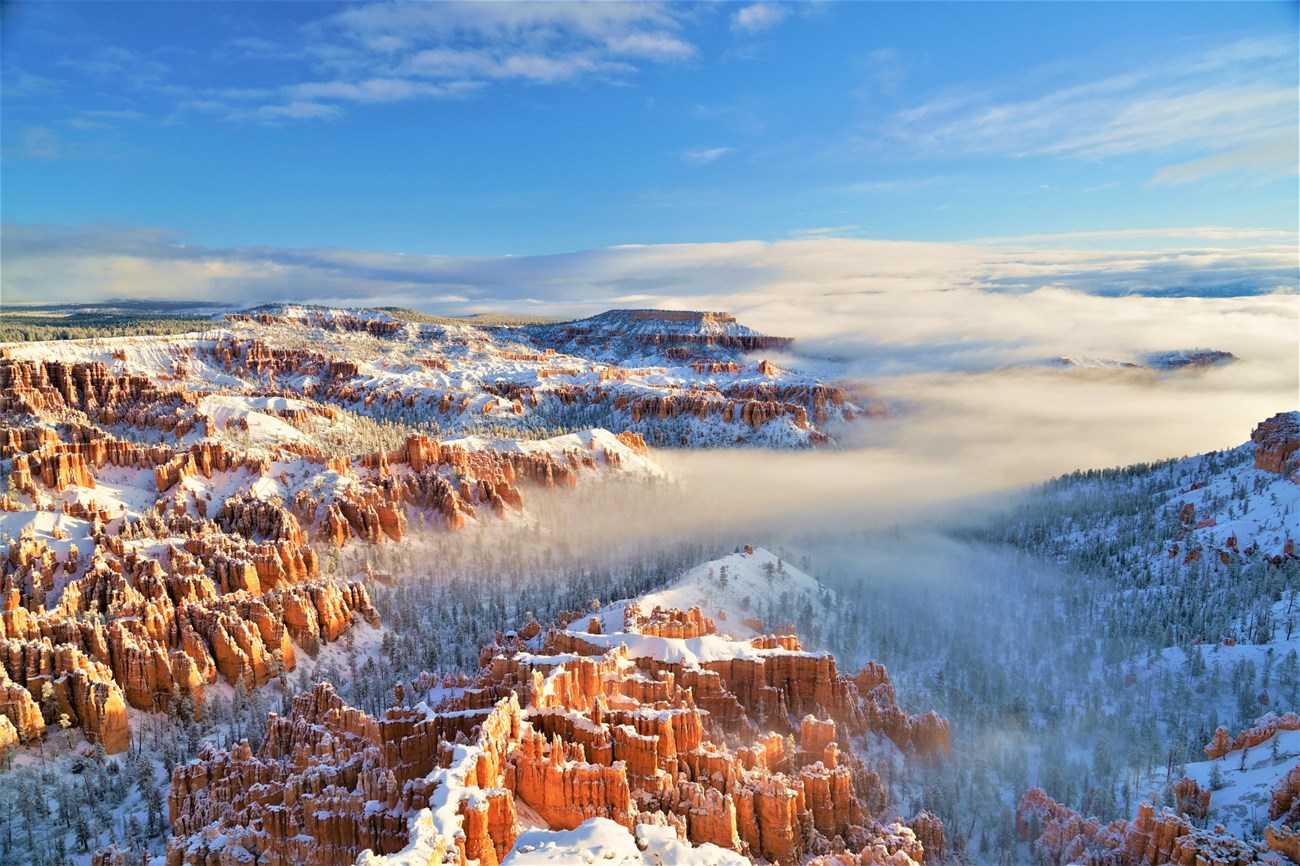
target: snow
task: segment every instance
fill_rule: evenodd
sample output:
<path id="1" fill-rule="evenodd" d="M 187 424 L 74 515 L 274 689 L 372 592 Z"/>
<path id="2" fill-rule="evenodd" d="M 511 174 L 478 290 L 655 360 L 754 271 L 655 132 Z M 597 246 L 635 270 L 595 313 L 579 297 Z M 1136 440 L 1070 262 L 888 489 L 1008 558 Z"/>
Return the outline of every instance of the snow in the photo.
<path id="1" fill-rule="evenodd" d="M 1197 483 L 1203 485 L 1196 489 L 1179 492 L 1168 499 L 1167 508 L 1174 509 L 1188 503 L 1195 505 L 1197 524 L 1212 519 L 1212 523 L 1189 530 L 1187 543 L 1194 541 L 1209 547 L 1225 545 L 1231 536 L 1236 536 L 1239 551 L 1255 546 L 1268 556 L 1281 553 L 1287 539 L 1300 535 L 1300 486 L 1277 474 L 1256 468 L 1246 461 L 1253 456 L 1253 446 L 1246 445 L 1228 453 L 1241 460 L 1239 464 L 1215 473 Z"/>
<path id="2" fill-rule="evenodd" d="M 269 447 L 279 443 L 308 441 L 309 437 L 287 422 L 267 412 L 310 408 L 308 404 L 292 399 L 263 397 L 259 398 L 233 394 L 207 395 L 199 401 L 198 411 L 212 418 L 217 430 L 226 430 L 242 422 L 247 424 L 248 444 L 255 447 Z"/>
<path id="3" fill-rule="evenodd" d="M 1243 750 L 1235 750 L 1216 760 L 1187 764 L 1186 775 L 1207 790 L 1211 788 L 1211 776 L 1217 765 L 1223 787 L 1212 791 L 1208 819 L 1211 824 L 1223 824 L 1226 830 L 1239 838 L 1248 838 L 1260 835 L 1253 829 L 1257 822 L 1267 822 L 1272 790 L 1279 780 L 1296 765 L 1300 754 L 1300 731 L 1280 731 L 1267 741 L 1249 749 L 1243 760 Z M 1273 739 L 1277 740 L 1278 758 L 1272 758 Z"/>
<path id="4" fill-rule="evenodd" d="M 594 452 L 600 455 L 604 463 L 609 461 L 608 455 L 616 455 L 619 468 L 626 473 L 641 477 L 666 478 L 668 473 L 648 457 L 640 455 L 609 431 L 601 428 L 592 428 L 583 431 L 560 435 L 542 440 L 530 440 L 471 436 L 445 440 L 442 444 L 470 451 L 493 449 L 498 451 L 548 455 L 561 458 L 567 452 Z"/>
<path id="5" fill-rule="evenodd" d="M 762 630 L 744 624 L 743 620 L 754 617 L 760 601 L 767 610 L 777 608 L 784 593 L 786 600 L 804 598 L 817 603 L 828 590 L 814 578 L 795 568 L 764 548 L 755 548 L 753 554 L 737 553 L 695 567 L 661 590 L 648 594 L 641 599 L 642 609 L 647 613 L 656 606 L 684 610 L 699 606 L 706 615 L 716 619 L 718 634 L 729 634 L 740 639 L 748 639 L 769 631 L 774 624 L 766 624 Z M 725 566 L 729 578 L 724 588 L 717 579 Z M 772 569 L 772 579 L 768 578 L 768 567 Z"/>
<path id="6" fill-rule="evenodd" d="M 71 547 L 75 544 L 81 556 L 86 557 L 93 548 L 89 522 L 60 512 L 38 511 L 19 511 L 15 512 L 0 512 L 0 538 L 17 539 L 24 530 L 30 528 L 36 541 L 43 542 L 55 551 L 61 560 L 65 559 Z"/>
<path id="7" fill-rule="evenodd" d="M 772 624 L 758 630 L 741 620 L 755 615 L 746 605 L 756 611 L 759 600 L 773 610 L 784 593 L 787 600 L 805 598 L 815 602 L 829 592 L 817 580 L 785 563 L 765 548 L 754 548 L 752 552 L 734 553 L 693 568 L 662 589 L 635 599 L 618 601 L 604 606 L 595 616 L 601 623 L 601 635 L 586 632 L 587 619 L 579 619 L 567 633 L 595 646 L 611 650 L 623 646 L 630 658 L 650 658 L 694 668 L 707 663 L 735 659 L 759 660 L 779 655 L 816 656 L 820 653 L 754 648 L 748 640 L 772 632 Z M 714 618 L 717 634 L 688 639 L 668 638 L 624 631 L 624 610 L 629 603 L 638 603 L 643 614 L 649 614 L 656 607 L 684 610 L 699 606 L 705 616 Z M 720 586 L 720 576 L 725 567 L 728 577 L 727 586 Z M 766 576 L 770 565 L 772 578 Z"/>
<path id="8" fill-rule="evenodd" d="M 652 825 L 636 825 L 635 836 L 624 827 L 607 818 L 593 818 L 570 830 L 557 831 L 530 829 L 522 833 L 502 862 L 502 866 L 578 866 L 582 864 L 599 864 L 611 866 L 749 866 L 750 861 L 737 853 L 709 843 L 695 847 L 678 839 L 672 828 Z"/>

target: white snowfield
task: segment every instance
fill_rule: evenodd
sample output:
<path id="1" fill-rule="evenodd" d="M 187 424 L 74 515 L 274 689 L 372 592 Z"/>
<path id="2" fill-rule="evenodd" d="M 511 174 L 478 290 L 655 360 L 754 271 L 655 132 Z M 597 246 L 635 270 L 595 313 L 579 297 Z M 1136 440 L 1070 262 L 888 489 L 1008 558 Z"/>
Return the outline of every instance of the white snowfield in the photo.
<path id="1" fill-rule="evenodd" d="M 638 824 L 633 835 L 610 819 L 596 818 L 583 823 L 571 831 L 525 830 L 502 862 L 502 866 L 625 866 L 749 866 L 750 861 L 736 852 L 709 843 L 696 847 L 679 840 L 671 827 Z"/>
<path id="2" fill-rule="evenodd" d="M 309 405 L 301 401 L 284 398 L 250 397 L 239 395 L 212 394 L 200 399 L 197 410 L 210 417 L 218 430 L 246 429 L 249 446 L 266 448 L 288 442 L 310 442 L 310 437 L 287 422 L 267 411 L 309 410 Z"/>
<path id="3" fill-rule="evenodd" d="M 31 529 L 34 540 L 43 542 L 55 551 L 62 561 L 66 558 L 71 547 L 75 544 L 80 555 L 86 560 L 94 546 L 88 521 L 58 512 L 30 511 L 0 512 L 0 537 L 6 545 L 10 539 L 17 539 L 24 530 Z"/>

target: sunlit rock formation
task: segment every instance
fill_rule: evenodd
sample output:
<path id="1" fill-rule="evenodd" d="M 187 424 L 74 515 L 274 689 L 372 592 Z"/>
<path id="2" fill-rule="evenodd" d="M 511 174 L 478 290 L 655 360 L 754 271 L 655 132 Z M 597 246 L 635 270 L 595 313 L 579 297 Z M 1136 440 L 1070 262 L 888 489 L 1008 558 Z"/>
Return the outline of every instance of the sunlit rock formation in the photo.
<path id="1" fill-rule="evenodd" d="M 837 672 L 833 657 L 803 650 L 792 635 L 737 641 L 722 638 L 701 611 L 644 610 L 630 605 L 546 631 L 513 634 L 484 649 L 480 675 L 437 705 L 396 706 L 377 719 L 348 707 L 326 683 L 297 699 L 288 718 L 272 716 L 261 749 L 209 750 L 175 771 L 168 805 L 175 834 L 167 856 L 171 866 L 233 862 L 240 858 L 313 864 L 408 862 L 397 852 L 418 852 L 422 862 L 500 863 L 526 825 L 567 831 L 604 818 L 632 832 L 641 825 L 662 826 L 690 845 L 714 845 L 751 857 L 789 865 L 817 855 L 831 862 L 911 864 L 937 861 L 945 847 L 943 826 L 935 816 L 921 812 L 910 824 L 886 820 L 886 793 L 849 746 L 855 738 L 877 733 L 928 754 L 946 749 L 947 725 L 935 715 L 911 719 L 893 704 L 887 676 L 877 664 L 867 672 L 873 696 L 860 695 L 854 679 Z"/>
<path id="2" fill-rule="evenodd" d="M 1300 457 L 1295 456 L 1300 447 L 1300 412 L 1287 412 L 1275 415 L 1259 424 L 1252 433 L 1256 468 L 1288 476 L 1293 480 L 1300 482 Z"/>

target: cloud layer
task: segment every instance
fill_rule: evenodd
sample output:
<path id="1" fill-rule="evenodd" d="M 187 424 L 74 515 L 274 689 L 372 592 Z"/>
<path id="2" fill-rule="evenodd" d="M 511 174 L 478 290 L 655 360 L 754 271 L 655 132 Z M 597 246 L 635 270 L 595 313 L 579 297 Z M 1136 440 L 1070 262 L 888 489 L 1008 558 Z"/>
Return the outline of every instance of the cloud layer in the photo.
<path id="1" fill-rule="evenodd" d="M 797 337 L 798 356 L 782 359 L 839 379 L 889 404 L 895 416 L 843 430 L 844 449 L 798 454 L 726 452 L 664 454 L 689 490 L 645 492 L 672 498 L 671 509 L 638 500 L 638 532 L 688 533 L 696 524 L 722 527 L 864 525 L 935 513 L 939 504 L 1013 488 L 1062 472 L 1194 453 L 1241 443 L 1259 419 L 1295 406 L 1300 380 L 1294 243 L 1275 233 L 1204 227 L 1176 232 L 1091 233 L 964 244 L 903 243 L 841 238 L 602 249 L 539 257 L 473 259 L 400 255 L 349 250 L 215 249 L 188 244 L 176 233 L 115 227 L 60 228 L 4 226 L 4 299 L 55 301 L 120 297 L 187 298 L 245 304 L 279 299 L 341 304 L 401 304 L 438 312 L 523 311 L 581 316 L 614 306 L 726 309 L 760 330 Z M 1123 360 L 1145 351 L 1210 347 L 1235 353 L 1240 361 L 1201 372 L 1162 374 L 1147 371 L 1063 369 L 1042 362 L 1064 355 Z"/>
<path id="2" fill-rule="evenodd" d="M 183 236 L 163 230 L 105 226 L 55 227 L 9 224 L 3 229 L 3 292 L 7 301 L 47 302 L 139 298 L 211 300 L 243 306 L 274 300 L 351 306 L 402 305 L 437 313 L 510 312 L 584 316 L 613 307 L 722 309 L 765 331 L 798 337 L 802 355 L 848 362 L 853 373 L 895 375 L 920 371 L 985 370 L 1061 356 L 1125 359 L 1140 351 L 1206 347 L 1257 355 L 1252 336 L 1282 321 L 1290 326 L 1289 345 L 1294 356 L 1297 277 L 1294 238 L 1285 232 L 1204 227 L 1180 230 L 1069 234 L 943 244 L 812 236 L 788 241 L 615 247 L 544 256 L 479 258 L 407 255 L 342 249 L 212 248 L 186 243 Z"/>

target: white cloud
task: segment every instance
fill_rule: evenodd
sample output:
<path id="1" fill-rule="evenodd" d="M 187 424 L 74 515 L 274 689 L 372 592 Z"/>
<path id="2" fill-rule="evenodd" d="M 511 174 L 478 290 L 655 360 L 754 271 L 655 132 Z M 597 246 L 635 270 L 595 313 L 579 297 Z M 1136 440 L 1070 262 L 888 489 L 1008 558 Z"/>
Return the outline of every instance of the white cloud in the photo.
<path id="1" fill-rule="evenodd" d="M 892 115 L 882 126 L 865 131 L 856 143 L 906 147 L 927 155 L 1059 156 L 1072 159 L 1097 160 L 1137 153 L 1168 153 L 1182 150 L 1221 151 L 1294 136 L 1297 123 L 1297 91 L 1294 75 L 1294 50 L 1279 42 L 1240 41 L 1215 51 L 1195 51 L 1153 59 L 1144 65 L 1099 78 L 1088 78 L 1079 67 L 1070 67 L 1077 79 L 1028 96 L 1019 93 L 1027 81 L 1051 80 L 1048 75 L 1023 75 L 1019 81 L 991 90 L 952 90 Z"/>
<path id="2" fill-rule="evenodd" d="M 1242 443 L 1255 421 L 1295 405 L 1300 365 L 1296 342 L 1299 309 L 1294 294 L 1223 297 L 1122 296 L 1124 291 L 1212 290 L 1244 282 L 1243 289 L 1296 288 L 1293 237 L 1258 230 L 1254 247 L 1222 248 L 1240 229 L 1190 229 L 1177 245 L 1133 250 L 897 242 L 819 237 L 794 241 L 618 247 L 557 255 L 505 258 L 417 256 L 336 249 L 204 248 L 172 232 L 106 226 L 65 228 L 4 225 L 2 292 L 6 301 L 152 297 L 252 303 L 276 299 L 351 305 L 401 305 L 449 313 L 519 310 L 578 316 L 617 305 L 728 310 L 756 329 L 798 338 L 794 362 L 885 400 L 898 415 L 847 430 L 847 448 L 801 454 L 678 451 L 666 456 L 696 486 L 669 512 L 683 526 L 724 515 L 808 520 L 851 519 L 886 502 L 893 521 L 899 508 L 1031 482 L 1055 473 L 1198 452 Z M 1139 351 L 1208 347 L 1236 353 L 1241 361 L 1199 373 L 1163 376 L 1141 371 L 1064 370 L 1035 363 L 1063 355 L 1126 359 Z"/>
<path id="3" fill-rule="evenodd" d="M 681 152 L 681 159 L 688 164 L 700 166 L 709 164 L 733 151 L 732 147 L 715 147 L 711 148 L 703 148 L 689 149 Z"/>
<path id="4" fill-rule="evenodd" d="M 733 14 L 731 25 L 733 29 L 752 35 L 768 29 L 778 24 L 788 16 L 789 12 L 785 7 L 773 2 L 760 2 L 743 7 Z"/>
<path id="5" fill-rule="evenodd" d="M 288 87 L 285 92 L 290 98 L 305 101 L 317 101 L 327 99 L 365 103 L 403 101 L 421 96 L 442 98 L 459 96 L 477 89 L 478 85 L 473 82 L 457 82 L 446 85 L 437 85 L 392 78 L 375 78 L 354 83 L 341 81 L 308 83 Z"/>
<path id="6" fill-rule="evenodd" d="M 321 67 L 337 73 L 332 80 L 281 85 L 279 91 L 285 99 L 319 102 L 393 102 L 424 98 L 463 97 L 495 82 L 518 81 L 536 85 L 558 85 L 591 79 L 620 80 L 638 73 L 642 63 L 669 63 L 690 59 L 697 50 L 681 36 L 678 10 L 658 3 L 375 3 L 349 8 L 307 26 L 307 54 Z M 242 117 L 292 116 L 266 107 Z"/>
<path id="7" fill-rule="evenodd" d="M 1297 156 L 1300 142 L 1295 135 L 1285 135 L 1160 169 L 1151 180 L 1153 185 L 1179 185 L 1224 175 L 1243 175 L 1267 180 L 1295 175 L 1300 168 Z"/>
<path id="8" fill-rule="evenodd" d="M 211 51 L 208 58 L 226 64 L 275 58 L 261 87 L 248 89 L 211 88 L 177 83 L 171 67 L 148 54 L 110 45 L 57 61 L 58 65 L 86 76 L 112 80 L 172 102 L 174 120 L 185 112 L 270 124 L 339 116 L 348 105 L 458 98 L 506 81 L 548 87 L 592 81 L 623 83 L 648 67 L 691 60 L 698 48 L 682 34 L 691 14 L 685 7 L 659 3 L 538 2 L 534 3 L 374 3 L 347 7 L 307 23 L 281 41 L 260 37 L 238 37 Z M 6 73 L 6 92 L 33 96 L 55 85 L 15 71 Z"/>
<path id="9" fill-rule="evenodd" d="M 35 159 L 56 159 L 64 155 L 64 144 L 60 135 L 54 130 L 45 126 L 33 126 L 23 129 L 19 151 L 24 157 Z"/>
<path id="10" fill-rule="evenodd" d="M 793 230 L 789 233 L 790 237 L 797 239 L 840 237 L 853 234 L 859 231 L 861 227 L 853 224 L 836 226 L 816 227 Z"/>
<path id="11" fill-rule="evenodd" d="M 274 122 L 286 120 L 327 119 L 338 116 L 341 112 L 337 107 L 323 103 L 297 100 L 283 104 L 265 105 L 250 111 L 243 115 L 249 118 L 269 122 Z M 237 120 L 241 116 L 238 111 L 231 115 Z"/>
<path id="12" fill-rule="evenodd" d="M 84 300 L 133 295 L 130 283 L 106 281 L 130 261 L 132 278 L 170 296 L 250 302 L 261 299 L 309 300 L 327 295 L 366 303 L 366 298 L 404 296 L 408 305 L 420 306 L 430 294 L 461 294 L 473 300 L 458 312 L 481 308 L 505 309 L 528 297 L 563 312 L 597 312 L 613 298 L 634 295 L 657 297 L 654 306 L 710 305 L 752 312 L 805 303 L 837 328 L 841 303 L 854 307 L 866 296 L 888 296 L 909 307 L 913 298 L 954 296 L 952 292 L 1015 296 L 1048 288 L 1097 295 L 1260 294 L 1280 288 L 1295 291 L 1294 232 L 1220 227 L 1080 233 L 965 243 L 926 243 L 826 237 L 826 230 L 801 240 L 612 247 L 557 255 L 484 258 L 410 255 L 341 249 L 213 248 L 183 243 L 176 233 L 95 225 L 66 228 L 10 224 L 3 226 L 3 297 L 24 300 Z"/>
<path id="13" fill-rule="evenodd" d="M 1172 228 L 1142 228 L 1063 232 L 1027 235 L 970 239 L 969 243 L 999 245 L 1013 245 L 1047 243 L 1054 244 L 1067 244 L 1080 241 L 1087 242 L 1143 239 L 1168 239 L 1260 242 L 1265 241 L 1297 241 L 1297 235 L 1294 231 L 1262 228 L 1211 226 Z"/>
<path id="14" fill-rule="evenodd" d="M 882 180 L 855 182 L 839 188 L 838 191 L 854 194 L 865 194 L 869 195 L 907 193 L 929 188 L 945 182 L 946 178 L 938 176 L 924 176 L 920 177 L 901 177 Z"/>
<path id="15" fill-rule="evenodd" d="M 896 95 L 901 89 L 907 77 L 901 51 L 891 47 L 872 50 L 862 59 L 876 87 L 887 96 Z"/>

